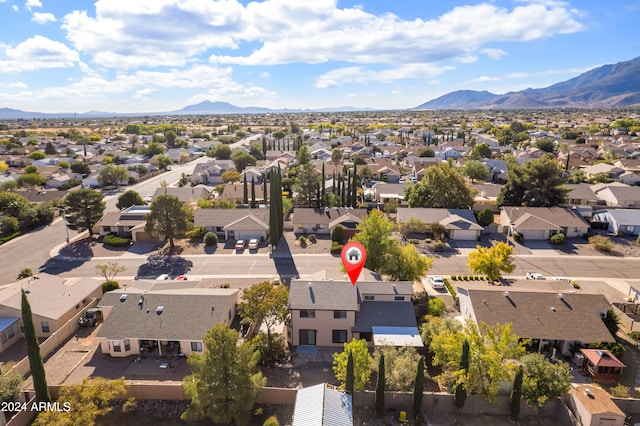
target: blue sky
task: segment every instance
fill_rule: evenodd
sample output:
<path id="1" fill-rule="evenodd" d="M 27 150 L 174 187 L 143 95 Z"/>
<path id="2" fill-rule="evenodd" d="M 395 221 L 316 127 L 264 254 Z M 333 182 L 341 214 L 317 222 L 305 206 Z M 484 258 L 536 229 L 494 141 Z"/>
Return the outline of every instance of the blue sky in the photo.
<path id="1" fill-rule="evenodd" d="M 137 112 L 170 111 L 205 100 L 229 102 L 239 106 L 257 106 L 273 108 L 316 108 L 348 106 L 388 109 L 411 108 L 446 93 L 460 89 L 488 90 L 495 93 L 543 87 L 575 76 L 597 66 L 628 60 L 640 56 L 640 38 L 634 30 L 640 20 L 640 0 L 617 0 L 614 7 L 601 0 L 480 0 L 476 1 L 436 0 L 271 0 L 257 1 L 223 0 L 0 0 L 0 106 L 39 112 L 84 112 L 88 111 Z"/>

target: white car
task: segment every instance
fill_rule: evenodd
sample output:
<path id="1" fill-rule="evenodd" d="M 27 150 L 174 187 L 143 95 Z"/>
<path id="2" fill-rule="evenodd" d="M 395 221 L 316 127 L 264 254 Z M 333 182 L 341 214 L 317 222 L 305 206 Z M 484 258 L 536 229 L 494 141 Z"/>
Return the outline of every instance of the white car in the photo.
<path id="1" fill-rule="evenodd" d="M 250 250 L 257 250 L 259 247 L 260 240 L 258 239 L 251 239 L 248 244 L 249 251 Z"/>
<path id="2" fill-rule="evenodd" d="M 157 280 L 169 280 L 169 274 L 163 274 L 159 275 L 156 279 Z"/>
<path id="3" fill-rule="evenodd" d="M 400 178 L 399 181 L 400 184 L 406 183 L 405 182 L 404 178 Z"/>
<path id="4" fill-rule="evenodd" d="M 537 280 L 543 280 L 547 279 L 540 273 L 536 272 L 527 272 L 526 275 L 526 279 Z"/>
<path id="5" fill-rule="evenodd" d="M 442 277 L 433 275 L 428 277 L 428 281 L 432 287 L 432 288 L 437 289 L 444 289 L 445 287 L 444 281 Z"/>

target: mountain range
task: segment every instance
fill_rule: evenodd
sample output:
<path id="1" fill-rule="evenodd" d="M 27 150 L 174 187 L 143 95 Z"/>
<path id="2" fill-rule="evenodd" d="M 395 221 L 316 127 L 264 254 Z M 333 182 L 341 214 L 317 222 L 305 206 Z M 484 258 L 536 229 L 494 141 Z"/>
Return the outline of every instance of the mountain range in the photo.
<path id="1" fill-rule="evenodd" d="M 574 78 L 540 89 L 527 89 L 500 95 L 484 91 L 464 90 L 454 91 L 419 105 L 411 110 L 484 109 L 530 109 L 553 108 L 608 108 L 640 105 L 640 57 L 631 60 L 611 65 L 605 65 L 586 72 Z M 0 108 L 0 119 L 15 120 L 20 119 L 90 118 L 186 115 L 247 114 L 372 111 L 372 108 L 357 108 L 348 106 L 322 109 L 272 109 L 261 107 L 239 107 L 226 102 L 213 102 L 207 100 L 194 105 L 188 105 L 179 110 L 160 112 L 117 113 L 113 112 L 92 111 L 83 113 L 52 113 L 31 112 L 8 108 Z"/>
<path id="2" fill-rule="evenodd" d="M 631 60 L 611 65 L 605 65 L 586 72 L 574 78 L 540 89 L 530 89 L 498 95 L 485 91 L 462 90 L 449 93 L 415 107 L 416 110 L 431 109 L 529 109 L 552 108 L 603 108 L 624 107 L 640 105 L 640 57 Z"/>

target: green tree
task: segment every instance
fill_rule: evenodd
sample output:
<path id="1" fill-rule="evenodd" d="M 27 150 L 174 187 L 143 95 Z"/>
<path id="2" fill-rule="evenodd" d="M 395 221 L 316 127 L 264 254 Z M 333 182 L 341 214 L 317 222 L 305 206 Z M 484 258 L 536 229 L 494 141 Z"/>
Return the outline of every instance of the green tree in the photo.
<path id="1" fill-rule="evenodd" d="M 145 231 L 157 239 L 168 239 L 170 244 L 170 253 L 173 253 L 175 246 L 174 240 L 178 238 L 183 238 L 190 227 L 192 223 L 192 212 L 189 207 L 182 202 L 178 197 L 171 195 L 161 195 L 150 205 L 150 212 L 146 217 Z"/>
<path id="2" fill-rule="evenodd" d="M 557 146 L 554 140 L 553 139 L 545 138 L 541 138 L 543 139 L 539 139 L 534 143 L 535 147 L 541 150 L 546 152 L 551 153 L 555 152 L 557 150 Z"/>
<path id="3" fill-rule="evenodd" d="M 255 166 L 257 162 L 255 157 L 243 151 L 239 151 L 232 155 L 232 160 L 234 164 L 237 171 L 241 172 L 248 166 Z"/>
<path id="4" fill-rule="evenodd" d="M 378 365 L 381 357 L 384 357 L 385 369 L 384 375 L 385 377 L 385 388 L 391 391 L 411 391 L 413 387 L 416 366 L 420 356 L 415 348 L 411 347 L 377 346 L 374 352 L 372 363 L 375 372 L 380 376 L 380 370 Z"/>
<path id="5" fill-rule="evenodd" d="M 333 148 L 331 152 L 331 160 L 334 165 L 337 165 L 341 163 L 342 159 L 342 150 L 339 148 Z"/>
<path id="6" fill-rule="evenodd" d="M 568 189 L 562 185 L 567 184 L 567 179 L 562 175 L 562 171 L 555 157 L 547 154 L 538 159 L 533 159 L 521 166 L 516 161 L 508 161 L 507 181 L 501 190 L 497 200 L 497 206 L 517 206 L 521 205 L 533 207 L 549 207 L 556 206 L 563 202 Z"/>
<path id="7" fill-rule="evenodd" d="M 418 157 L 423 157 L 421 158 L 430 157 L 435 157 L 435 153 L 433 149 L 429 147 L 422 147 L 420 148 L 419 148 L 417 153 Z"/>
<path id="8" fill-rule="evenodd" d="M 183 386 L 186 394 L 191 400 L 191 404 L 182 415 L 182 419 L 186 421 L 197 421 L 203 419 L 209 419 L 216 423 L 233 424 L 245 424 L 248 420 L 252 408 L 262 387 L 266 384 L 266 380 L 258 370 L 257 365 L 259 358 L 259 354 L 250 342 L 246 341 L 238 344 L 239 333 L 224 324 L 217 324 L 207 332 L 203 340 L 207 350 L 202 354 L 192 354 L 187 361 L 193 373 L 183 379 Z"/>
<path id="9" fill-rule="evenodd" d="M 473 204 L 475 191 L 466 184 L 463 177 L 458 170 L 447 163 L 440 163 L 438 166 L 430 167 L 426 169 L 423 179 L 412 187 L 406 189 L 405 194 L 410 207 L 453 208 L 470 208 Z"/>
<path id="10" fill-rule="evenodd" d="M 37 166 L 33 165 L 29 165 L 25 167 L 24 172 L 26 174 L 30 174 L 39 173 L 39 169 Z"/>
<path id="11" fill-rule="evenodd" d="M 98 175 L 97 179 L 99 183 L 106 187 L 114 186 L 115 187 L 127 183 L 129 176 L 128 170 L 122 166 L 110 165 L 106 165 L 101 168 Z"/>
<path id="12" fill-rule="evenodd" d="M 282 180 L 280 170 L 272 169 L 270 175 L 270 192 L 269 196 L 270 200 L 270 211 L 269 222 L 270 242 L 273 247 L 277 246 L 283 234 L 284 216 L 285 215 L 282 188 Z"/>
<path id="13" fill-rule="evenodd" d="M 413 397 L 412 403 L 414 416 L 418 420 L 421 416 L 422 410 L 422 406 L 424 387 L 424 356 L 421 356 L 418 361 L 414 382 Z"/>
<path id="14" fill-rule="evenodd" d="M 119 196 L 116 206 L 119 210 L 122 210 L 135 205 L 144 205 L 145 203 L 141 195 L 137 192 L 133 190 L 128 190 Z"/>
<path id="15" fill-rule="evenodd" d="M 220 160 L 230 159 L 232 154 L 232 152 L 231 148 L 227 145 L 222 144 L 217 146 L 215 150 L 215 157 Z"/>
<path id="16" fill-rule="evenodd" d="M 296 154 L 296 160 L 298 165 L 300 166 L 305 165 L 310 163 L 311 157 L 309 150 L 307 146 L 308 145 L 302 145 L 298 150 Z"/>
<path id="17" fill-rule="evenodd" d="M 24 336 L 34 388 L 36 393 L 36 398 L 38 402 L 49 402 L 51 399 L 48 387 L 42 358 L 36 333 L 30 304 L 28 300 L 26 292 L 23 288 L 21 291 L 21 305 L 22 321 L 24 329 Z"/>
<path id="18" fill-rule="evenodd" d="M 34 160 L 41 160 L 45 158 L 46 158 L 46 154 L 44 152 L 40 151 L 33 151 L 27 155 L 28 158 Z"/>
<path id="19" fill-rule="evenodd" d="M 524 356 L 521 360 L 524 373 L 522 387 L 522 394 L 527 404 L 533 407 L 540 408 L 548 401 L 559 397 L 571 389 L 571 381 L 572 377 L 568 365 L 560 360 L 555 363 L 550 362 L 541 354 L 535 353 Z"/>
<path id="20" fill-rule="evenodd" d="M 158 142 L 154 141 L 150 142 L 146 147 L 137 152 L 148 157 L 153 157 L 160 154 L 164 153 L 165 149 L 165 147 Z"/>
<path id="21" fill-rule="evenodd" d="M 499 242 L 494 246 L 488 248 L 477 245 L 476 251 L 469 253 L 468 258 L 468 265 L 470 270 L 475 273 L 486 275 L 488 279 L 494 281 L 500 279 L 502 272 L 511 273 L 515 268 L 515 264 L 512 257 L 513 251 L 513 247 L 503 242 Z"/>
<path id="22" fill-rule="evenodd" d="M 16 180 L 18 186 L 23 187 L 43 187 L 46 183 L 46 178 L 38 173 L 26 173 L 19 176 Z"/>
<path id="23" fill-rule="evenodd" d="M 2 232 L 6 234 L 12 234 L 18 231 L 20 228 L 19 222 L 17 218 L 10 216 L 4 216 L 2 219 L 1 226 Z"/>
<path id="24" fill-rule="evenodd" d="M 301 206 L 305 206 L 310 207 L 314 206 L 317 199 L 317 190 L 321 183 L 321 177 L 313 164 L 305 164 L 299 171 L 293 188 L 296 193 L 296 203 Z"/>
<path id="25" fill-rule="evenodd" d="M 91 169 L 89 164 L 81 161 L 77 161 L 75 160 L 70 163 L 70 167 L 71 171 L 75 173 L 82 174 L 83 176 L 87 176 L 91 173 Z"/>
<path id="26" fill-rule="evenodd" d="M 491 209 L 483 209 L 477 214 L 477 218 L 478 224 L 484 227 L 488 226 L 494 222 L 494 215 Z"/>
<path id="27" fill-rule="evenodd" d="M 160 170 L 167 170 L 169 166 L 170 166 L 174 164 L 173 160 L 167 156 L 163 154 L 159 154 L 154 157 L 154 158 Z"/>
<path id="28" fill-rule="evenodd" d="M 485 181 L 491 177 L 491 172 L 485 164 L 480 161 L 476 160 L 469 160 L 461 169 L 462 174 L 470 178 L 473 184 L 477 180 Z"/>
<path id="29" fill-rule="evenodd" d="M 65 217 L 69 228 L 73 230 L 84 231 L 88 231 L 90 236 L 93 237 L 93 227 L 101 218 L 104 212 L 106 204 L 103 200 L 105 196 L 100 192 L 92 189 L 87 188 L 74 191 L 68 194 L 65 200 Z"/>
<path id="30" fill-rule="evenodd" d="M 394 227 L 393 223 L 387 219 L 381 211 L 377 210 L 373 210 L 357 227 L 360 231 L 353 236 L 352 240 L 361 243 L 367 252 L 367 258 L 365 267 L 374 271 L 382 271 L 386 259 L 384 254 L 393 252 L 397 245 L 396 241 L 390 238 Z"/>
<path id="31" fill-rule="evenodd" d="M 385 364 L 384 353 L 381 353 L 379 357 L 378 369 L 377 374 L 377 380 L 375 398 L 375 407 L 376 415 L 380 417 L 384 415 L 385 399 Z"/>
<path id="32" fill-rule="evenodd" d="M 428 314 L 435 317 L 439 317 L 443 315 L 446 310 L 446 306 L 444 300 L 438 297 L 434 297 L 429 299 L 428 304 Z"/>
<path id="33" fill-rule="evenodd" d="M 421 255 L 413 244 L 407 245 L 403 247 L 398 247 L 396 242 L 392 251 L 388 252 L 383 256 L 384 262 L 381 272 L 389 275 L 392 280 L 403 281 L 412 281 L 417 280 L 424 276 L 431 267 L 436 258 L 430 257 L 428 258 Z"/>
<path id="34" fill-rule="evenodd" d="M 99 273 L 104 277 L 107 282 L 113 281 L 118 273 L 123 272 L 127 269 L 123 266 L 121 266 L 116 262 L 110 262 L 110 261 L 104 264 L 98 264 L 95 268 L 97 273 Z"/>
<path id="35" fill-rule="evenodd" d="M 412 216 L 405 222 L 399 222 L 397 225 L 397 230 L 402 236 L 405 241 L 408 238 L 413 234 L 423 234 L 426 232 L 427 228 L 426 224 L 422 221 Z"/>
<path id="36" fill-rule="evenodd" d="M 222 173 L 221 178 L 224 182 L 232 183 L 241 181 L 241 174 L 237 171 L 233 170 L 229 170 L 227 171 Z"/>
<path id="37" fill-rule="evenodd" d="M 275 344 L 274 340 L 273 331 L 276 324 L 284 322 L 288 316 L 288 301 L 289 295 L 288 288 L 282 284 L 275 285 L 269 281 L 266 281 L 256 284 L 245 290 L 242 297 L 242 301 L 238 306 L 238 311 L 243 324 L 250 324 L 254 322 L 257 324 L 262 324 L 266 327 L 267 337 L 267 345 L 266 349 L 267 353 L 272 353 L 272 348 Z"/>
<path id="38" fill-rule="evenodd" d="M 491 158 L 492 154 L 490 147 L 486 144 L 482 143 L 478 144 L 476 144 L 473 148 L 472 153 L 480 159 L 487 158 Z"/>
<path id="39" fill-rule="evenodd" d="M 355 390 L 355 376 L 353 356 L 352 352 L 348 351 L 347 359 L 346 374 L 345 385 L 345 389 L 348 394 L 353 395 Z"/>
<path id="40" fill-rule="evenodd" d="M 612 310 L 608 310 L 603 317 L 603 321 L 605 325 L 609 331 L 613 336 L 617 336 L 616 335 L 619 330 L 619 319 L 617 314 Z"/>
<path id="41" fill-rule="evenodd" d="M 33 272 L 31 268 L 23 268 L 19 273 L 17 276 L 17 278 L 18 280 L 23 279 L 28 277 L 33 276 Z"/>
<path id="42" fill-rule="evenodd" d="M 22 391 L 23 379 L 20 375 L 10 375 L 0 374 L 0 403 L 17 401 Z"/>
<path id="43" fill-rule="evenodd" d="M 44 411 L 39 414 L 34 423 L 37 426 L 95 425 L 98 418 L 112 411 L 114 407 L 113 400 L 120 398 L 126 393 L 127 385 L 123 377 L 113 380 L 101 377 L 85 378 L 81 384 L 62 386 L 58 400 L 59 404 L 64 408 L 66 403 L 70 409 L 66 411 Z M 134 401 L 130 398 L 129 402 Z"/>
<path id="44" fill-rule="evenodd" d="M 369 381 L 371 370 L 370 371 L 371 358 L 366 340 L 362 339 L 355 339 L 349 342 L 345 342 L 343 352 L 337 352 L 333 354 L 333 369 L 336 379 L 341 382 L 341 386 L 345 388 L 347 376 L 347 369 L 348 355 L 351 351 L 354 365 L 354 375 L 355 379 L 354 386 L 354 390 L 362 390 Z"/>
<path id="45" fill-rule="evenodd" d="M 511 419 L 517 422 L 520 412 L 520 403 L 522 395 L 523 376 L 524 372 L 523 367 L 519 366 L 516 372 L 513 384 L 513 388 L 510 397 L 510 409 Z"/>

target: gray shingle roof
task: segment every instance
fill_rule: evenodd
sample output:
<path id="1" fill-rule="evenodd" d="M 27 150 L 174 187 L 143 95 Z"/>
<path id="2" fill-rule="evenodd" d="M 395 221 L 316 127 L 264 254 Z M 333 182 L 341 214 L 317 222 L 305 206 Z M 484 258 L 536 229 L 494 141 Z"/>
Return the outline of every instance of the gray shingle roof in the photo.
<path id="1" fill-rule="evenodd" d="M 342 281 L 292 281 L 290 285 L 289 296 L 289 305 L 290 309 L 341 310 L 356 311 L 358 308 L 356 289 L 350 282 Z"/>
<path id="2" fill-rule="evenodd" d="M 526 207 L 522 206 L 518 207 L 505 207 L 503 209 L 514 224 L 517 223 L 520 217 L 528 214 L 536 218 L 554 225 L 554 227 L 544 229 L 555 229 L 559 227 L 570 227 L 589 228 L 589 223 L 577 213 L 570 209 L 559 207 Z"/>
<path id="3" fill-rule="evenodd" d="M 247 216 L 253 215 L 262 222 L 268 224 L 269 222 L 269 209 L 199 209 L 195 211 L 194 220 L 194 225 L 199 226 L 224 227 Z"/>
<path id="4" fill-rule="evenodd" d="M 372 332 L 372 326 L 378 326 L 409 327 L 417 327 L 413 303 L 409 301 L 404 302 L 394 301 L 365 301 L 360 306 L 360 311 L 356 313 L 355 325 L 351 330 L 355 332 Z"/>
<path id="5" fill-rule="evenodd" d="M 600 314 L 611 308 L 605 296 L 598 294 L 576 293 L 565 292 L 560 299 L 557 292 L 508 291 L 508 298 L 503 291 L 490 290 L 458 289 L 469 294 L 478 323 L 484 322 L 490 325 L 512 323 L 513 327 L 512 332 L 523 338 L 528 338 L 552 340 L 576 340 L 584 343 L 611 342 L 615 340 L 602 321 Z"/>
<path id="6" fill-rule="evenodd" d="M 201 340 L 212 326 L 226 321 L 228 317 L 228 312 L 224 307 L 231 299 L 236 301 L 238 289 L 213 289 L 195 288 L 175 290 L 150 291 L 145 294 L 143 290 L 132 288 L 113 291 L 105 294 L 98 306 L 103 307 L 112 306 L 112 308 L 96 336 L 116 340 L 122 340 L 127 338 L 173 340 Z M 159 305 L 164 307 L 161 315 L 156 315 L 156 310 Z M 143 294 L 145 299 L 141 310 L 139 306 L 139 300 Z M 123 294 L 127 294 L 126 300 L 122 303 L 120 299 Z"/>
<path id="7" fill-rule="evenodd" d="M 477 223 L 473 210 L 467 209 L 455 209 L 433 208 L 397 208 L 397 218 L 398 222 L 407 222 L 412 217 L 413 217 L 423 222 L 427 225 L 436 222 L 440 223 L 449 217 L 455 215 L 468 221 L 476 225 Z"/>
<path id="8" fill-rule="evenodd" d="M 314 224 L 327 225 L 348 214 L 353 219 L 359 219 L 360 221 L 366 217 L 367 213 L 367 209 L 328 208 L 326 214 L 324 209 L 304 208 L 295 208 L 293 214 L 293 222 L 296 224 Z"/>

